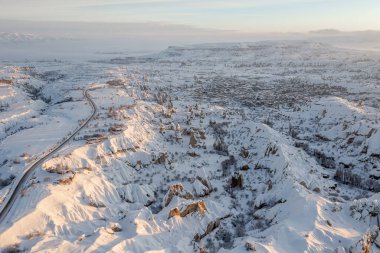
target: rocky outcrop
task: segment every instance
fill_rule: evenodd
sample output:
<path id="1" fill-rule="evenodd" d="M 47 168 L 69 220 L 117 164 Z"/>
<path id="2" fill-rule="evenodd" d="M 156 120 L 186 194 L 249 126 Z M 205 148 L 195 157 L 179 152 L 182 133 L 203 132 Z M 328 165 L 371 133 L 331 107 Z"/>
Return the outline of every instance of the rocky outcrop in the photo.
<path id="1" fill-rule="evenodd" d="M 45 168 L 46 171 L 50 173 L 65 174 L 69 172 L 71 172 L 71 170 L 68 166 L 61 164 L 55 164 L 57 165 Z"/>
<path id="2" fill-rule="evenodd" d="M 220 223 L 220 219 L 216 219 L 218 220 L 212 221 L 209 223 L 208 224 L 206 229 L 204 233 L 202 234 L 197 233 L 194 237 L 194 241 L 198 242 L 203 238 L 209 234 L 218 227 L 219 227 Z"/>
<path id="3" fill-rule="evenodd" d="M 184 188 L 182 184 L 173 184 L 175 185 L 171 185 L 167 193 L 166 194 L 163 199 L 163 204 L 165 207 L 169 205 L 169 204 L 175 195 L 176 196 L 183 198 L 183 199 L 192 200 L 194 199 L 193 195 L 185 189 Z"/>
<path id="4" fill-rule="evenodd" d="M 122 230 L 122 226 L 118 223 L 114 222 L 110 222 L 112 223 L 109 223 L 108 228 L 110 230 L 113 232 L 121 232 Z"/>
<path id="5" fill-rule="evenodd" d="M 168 156 L 167 152 L 161 152 L 159 156 L 155 163 L 158 164 L 164 164 L 166 163 L 169 156 Z"/>
<path id="6" fill-rule="evenodd" d="M 249 155 L 249 150 L 247 148 L 243 147 L 242 147 L 239 155 L 244 158 L 247 158 Z"/>
<path id="7" fill-rule="evenodd" d="M 242 188 L 243 186 L 243 178 L 241 174 L 235 172 L 231 179 L 231 183 L 230 184 L 231 188 L 233 188 L 237 187 Z"/>
<path id="8" fill-rule="evenodd" d="M 195 133 L 192 129 L 190 132 L 190 140 L 189 145 L 193 148 L 195 148 L 197 145 L 197 140 L 195 136 Z"/>
<path id="9" fill-rule="evenodd" d="M 197 176 L 196 179 L 193 184 L 194 191 L 197 197 L 203 197 L 210 194 L 211 193 L 213 189 L 211 185 L 211 184 L 207 178 L 199 176 Z"/>
<path id="10" fill-rule="evenodd" d="M 173 209 L 170 210 L 168 219 L 169 218 L 176 216 L 185 217 L 190 214 L 197 213 L 201 215 L 204 215 L 207 210 L 206 203 L 205 205 L 204 201 L 201 201 L 197 202 L 186 205 L 182 208 L 181 209 L 177 207 Z"/>
<path id="11" fill-rule="evenodd" d="M 111 86 L 123 86 L 126 82 L 125 80 L 119 79 L 112 79 L 114 80 L 107 81 L 107 84 Z"/>

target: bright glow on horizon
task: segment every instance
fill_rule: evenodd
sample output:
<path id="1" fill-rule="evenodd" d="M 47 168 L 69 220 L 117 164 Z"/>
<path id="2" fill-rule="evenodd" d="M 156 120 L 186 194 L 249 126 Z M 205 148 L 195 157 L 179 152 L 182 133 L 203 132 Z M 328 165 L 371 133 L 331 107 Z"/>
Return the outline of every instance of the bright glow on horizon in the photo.
<path id="1" fill-rule="evenodd" d="M 201 28 L 228 29 L 246 32 L 301 32 L 329 28 L 337 29 L 345 31 L 362 30 L 380 30 L 380 0 L 374 0 L 255 0 L 237 0 L 233 1 L 221 0 L 102 0 L 67 0 L 63 1 L 49 0 L 0 0 L 0 4 L 2 11 L 1 19 L 41 21 L 75 21 L 98 22 L 157 22 L 171 24 L 182 24 Z"/>

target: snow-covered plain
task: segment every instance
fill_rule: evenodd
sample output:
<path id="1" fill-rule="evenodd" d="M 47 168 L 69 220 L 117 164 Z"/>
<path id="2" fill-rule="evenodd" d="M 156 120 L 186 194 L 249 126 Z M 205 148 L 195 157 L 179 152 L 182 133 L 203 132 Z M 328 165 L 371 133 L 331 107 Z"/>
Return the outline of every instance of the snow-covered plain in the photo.
<path id="1" fill-rule="evenodd" d="M 371 247 L 371 252 L 380 252 L 379 224 L 380 176 L 380 57 L 380 53 L 335 48 L 326 44 L 304 41 L 267 41 L 254 43 L 224 44 L 208 44 L 185 47 L 171 47 L 159 53 L 146 56 L 95 60 L 90 62 L 48 61 L 5 62 L 0 65 L 0 203 L 28 165 L 68 136 L 91 112 L 91 108 L 82 95 L 86 88 L 97 107 L 97 115 L 75 138 L 36 170 L 0 227 L 0 247 L 5 252 L 20 250 L 35 252 L 338 252 L 363 252 L 364 247 Z"/>

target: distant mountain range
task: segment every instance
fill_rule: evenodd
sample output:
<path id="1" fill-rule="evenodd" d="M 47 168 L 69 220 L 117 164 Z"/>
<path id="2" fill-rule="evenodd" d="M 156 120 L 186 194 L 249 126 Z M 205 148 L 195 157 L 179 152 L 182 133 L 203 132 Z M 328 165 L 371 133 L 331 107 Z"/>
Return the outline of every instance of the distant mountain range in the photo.
<path id="1" fill-rule="evenodd" d="M 65 40 L 63 41 L 69 40 L 73 40 L 73 39 L 61 37 L 52 37 L 34 34 L 35 33 L 5 32 L 0 32 L 0 43 L 3 44 L 23 43 L 38 42 L 52 41 L 56 41 L 61 40 L 59 41 Z"/>
<path id="2" fill-rule="evenodd" d="M 39 41 L 46 40 L 46 38 L 30 33 L 16 33 L 18 32 L 13 33 L 1 32 L 0 35 L 0 42 L 7 42 L 11 43 L 18 42 L 22 42 Z"/>

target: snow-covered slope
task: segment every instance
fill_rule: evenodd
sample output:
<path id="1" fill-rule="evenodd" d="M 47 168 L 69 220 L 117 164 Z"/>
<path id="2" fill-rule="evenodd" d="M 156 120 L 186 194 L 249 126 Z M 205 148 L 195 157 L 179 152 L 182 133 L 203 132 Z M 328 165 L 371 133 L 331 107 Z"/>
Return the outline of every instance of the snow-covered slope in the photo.
<path id="1" fill-rule="evenodd" d="M 362 248 L 371 247 L 372 252 L 379 252 L 378 224 L 379 204 L 380 131 L 378 119 L 379 99 L 380 54 L 336 49 L 323 44 L 304 41 L 259 42 L 257 43 L 200 45 L 188 47 L 172 47 L 156 55 L 115 59 L 90 63 L 38 62 L 21 67 L 1 65 L 1 122 L 4 129 L 13 128 L 3 132 L 0 147 L 1 193 L 4 197 L 26 165 L 68 135 L 90 112 L 90 108 L 82 99 L 82 89 L 87 88 L 98 109 L 94 119 L 66 146 L 42 164 L 25 186 L 6 219 L 0 225 L 0 247 L 6 250 L 24 250 L 34 252 L 290 252 L 361 252 Z"/>

